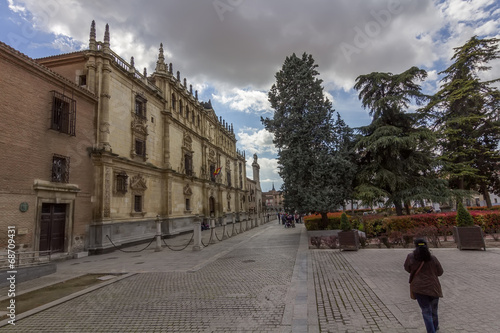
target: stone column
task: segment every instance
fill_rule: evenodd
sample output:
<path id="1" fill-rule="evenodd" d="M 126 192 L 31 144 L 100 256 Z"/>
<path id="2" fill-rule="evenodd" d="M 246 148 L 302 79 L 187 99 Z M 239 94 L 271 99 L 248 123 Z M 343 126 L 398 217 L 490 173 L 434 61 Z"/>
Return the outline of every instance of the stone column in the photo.
<path id="1" fill-rule="evenodd" d="M 222 223 L 222 228 L 223 232 L 222 239 L 223 240 L 228 238 L 226 234 L 227 234 L 226 229 L 227 224 L 226 221 L 226 215 L 224 214 L 221 219 Z"/>
<path id="2" fill-rule="evenodd" d="M 201 240 L 201 220 L 203 220 L 198 217 L 200 216 L 196 216 L 193 221 L 193 225 L 194 231 L 193 229 L 194 234 L 193 237 L 193 245 L 192 250 L 195 251 L 199 251 L 203 249 L 203 246 Z"/>
<path id="3" fill-rule="evenodd" d="M 216 242 L 215 227 L 215 223 L 216 219 L 214 217 L 210 217 L 209 222 L 210 220 L 210 226 L 212 235 L 211 239 L 210 244 L 215 244 Z"/>
<path id="4" fill-rule="evenodd" d="M 161 216 L 157 215 L 156 222 L 156 245 L 155 252 L 158 252 L 162 251 L 161 240 L 161 224 L 160 217 Z"/>

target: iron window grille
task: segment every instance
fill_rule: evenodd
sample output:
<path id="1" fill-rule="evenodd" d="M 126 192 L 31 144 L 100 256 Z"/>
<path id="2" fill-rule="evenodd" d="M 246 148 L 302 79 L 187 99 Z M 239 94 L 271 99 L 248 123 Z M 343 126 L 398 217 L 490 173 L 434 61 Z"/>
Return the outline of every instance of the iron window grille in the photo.
<path id="1" fill-rule="evenodd" d="M 140 195 L 135 195 L 134 198 L 134 211 L 137 212 L 142 212 L 142 196 Z"/>
<path id="2" fill-rule="evenodd" d="M 137 156 L 145 157 L 146 155 L 146 142 L 142 140 L 138 139 L 135 139 L 135 152 Z"/>
<path id="3" fill-rule="evenodd" d="M 135 103 L 135 114 L 139 117 L 145 119 L 146 119 L 146 106 L 147 100 L 139 96 L 136 96 Z"/>
<path id="4" fill-rule="evenodd" d="M 52 164 L 52 173 L 51 178 L 52 182 L 68 183 L 69 181 L 69 176 L 70 158 L 65 156 L 55 154 L 53 155 Z"/>
<path id="5" fill-rule="evenodd" d="M 52 90 L 52 107 L 51 128 L 60 132 L 68 134 L 72 136 L 76 136 L 76 100 L 69 97 Z"/>
<path id="6" fill-rule="evenodd" d="M 116 179 L 116 190 L 117 192 L 126 193 L 128 189 L 128 176 L 125 172 L 121 172 L 117 174 Z"/>
<path id="7" fill-rule="evenodd" d="M 192 176 L 193 172 L 192 163 L 192 156 L 189 154 L 185 154 L 184 158 L 185 166 L 185 171 L 186 175 L 191 176 Z"/>

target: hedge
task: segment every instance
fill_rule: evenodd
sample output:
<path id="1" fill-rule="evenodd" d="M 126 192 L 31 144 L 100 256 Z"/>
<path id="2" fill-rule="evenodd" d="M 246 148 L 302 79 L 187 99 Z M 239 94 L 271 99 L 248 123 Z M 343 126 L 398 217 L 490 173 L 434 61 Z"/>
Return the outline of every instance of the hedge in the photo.
<path id="1" fill-rule="evenodd" d="M 369 215 L 357 217 L 352 217 L 348 216 L 353 228 L 364 231 L 368 237 L 379 237 L 394 232 L 407 233 L 414 229 L 426 227 L 436 228 L 438 233 L 442 235 L 447 235 L 451 234 L 452 227 L 456 225 L 456 212 L 448 212 L 444 213 L 433 213 L 412 215 L 396 216 Z M 500 231 L 500 211 L 496 210 L 492 211 L 474 210 L 470 210 L 475 225 L 481 226 L 486 233 L 494 233 Z M 303 219 L 307 230 L 321 230 L 320 226 L 321 216 L 317 214 L 307 216 Z M 329 222 L 325 229 L 329 230 L 340 229 L 340 220 L 341 212 L 328 213 Z"/>

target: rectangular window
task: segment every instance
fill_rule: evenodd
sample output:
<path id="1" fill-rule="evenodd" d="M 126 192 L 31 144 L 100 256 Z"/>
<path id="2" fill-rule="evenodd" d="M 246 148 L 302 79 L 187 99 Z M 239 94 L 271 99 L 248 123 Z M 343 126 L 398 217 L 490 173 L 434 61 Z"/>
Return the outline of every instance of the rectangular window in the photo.
<path id="1" fill-rule="evenodd" d="M 76 114 L 76 101 L 66 96 L 55 91 L 52 91 L 52 107 L 51 128 L 60 132 L 75 136 Z"/>
<path id="2" fill-rule="evenodd" d="M 117 192 L 126 193 L 128 188 L 128 176 L 126 173 L 122 172 L 116 176 L 116 190 Z"/>
<path id="3" fill-rule="evenodd" d="M 190 211 L 191 210 L 190 205 L 190 200 L 191 199 L 187 198 L 185 200 L 185 209 L 186 211 Z"/>
<path id="4" fill-rule="evenodd" d="M 192 156 L 188 154 L 185 154 L 185 169 L 186 175 L 191 176 L 192 174 Z"/>
<path id="5" fill-rule="evenodd" d="M 79 85 L 82 86 L 86 86 L 87 84 L 86 79 L 86 75 L 80 75 L 79 78 Z"/>
<path id="6" fill-rule="evenodd" d="M 145 141 L 139 139 L 135 139 L 135 152 L 137 156 L 142 156 L 143 158 L 146 154 L 146 145 Z"/>
<path id="7" fill-rule="evenodd" d="M 139 96 L 136 96 L 135 103 L 135 114 L 140 117 L 142 118 L 146 118 L 146 103 L 147 101 L 143 98 Z"/>
<path id="8" fill-rule="evenodd" d="M 68 183 L 69 181 L 69 172 L 70 158 L 65 156 L 55 154 L 53 155 L 52 166 L 52 170 L 51 181 L 53 182 Z"/>
<path id="9" fill-rule="evenodd" d="M 213 182 L 217 181 L 216 180 L 216 175 L 214 174 L 216 169 L 215 170 L 215 165 L 210 165 L 210 180 Z"/>
<path id="10" fill-rule="evenodd" d="M 135 195 L 134 198 L 134 211 L 137 212 L 142 212 L 142 196 L 140 195 Z"/>
<path id="11" fill-rule="evenodd" d="M 228 171 L 227 174 L 227 185 L 230 186 L 231 186 L 231 172 Z"/>

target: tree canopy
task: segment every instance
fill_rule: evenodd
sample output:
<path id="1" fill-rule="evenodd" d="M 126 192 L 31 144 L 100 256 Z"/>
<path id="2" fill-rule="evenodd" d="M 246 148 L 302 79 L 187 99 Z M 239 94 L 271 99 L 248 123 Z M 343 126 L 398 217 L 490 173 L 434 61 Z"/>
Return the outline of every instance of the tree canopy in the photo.
<path id="1" fill-rule="evenodd" d="M 500 193 L 500 182 L 498 173 L 500 162 L 500 154 L 498 150 L 500 139 L 500 94 L 497 88 L 490 86 L 494 83 L 499 82 L 500 78 L 483 82 L 478 75 L 482 72 L 489 70 L 488 62 L 499 58 L 498 39 L 480 39 L 474 36 L 462 46 L 454 49 L 453 62 L 447 69 L 439 73 L 443 75 L 441 89 L 434 95 L 429 103 L 422 111 L 432 118 L 439 139 L 438 143 L 443 165 L 441 177 L 449 179 L 451 188 L 458 189 L 463 196 L 463 190 L 478 190 L 487 199 L 487 205 L 491 207 L 489 200 L 489 191 Z"/>
<path id="2" fill-rule="evenodd" d="M 435 165 L 433 146 L 435 142 L 433 132 L 426 127 L 420 115 L 408 111 L 411 101 L 421 105 L 426 98 L 421 92 L 420 86 L 417 82 L 425 79 L 427 75 L 424 70 L 413 67 L 402 73 L 398 74 L 376 72 L 358 77 L 354 88 L 359 90 L 359 97 L 364 107 L 369 108 L 372 121 L 370 125 L 359 128 L 360 135 L 357 141 L 356 148 L 359 155 L 359 169 L 356 192 L 358 198 L 369 204 L 379 201 L 384 201 L 387 206 L 394 205 L 398 215 L 402 215 L 403 204 L 409 207 L 410 201 L 427 199 L 436 200 L 443 200 L 446 187 L 444 181 L 437 179 L 434 169 Z"/>

